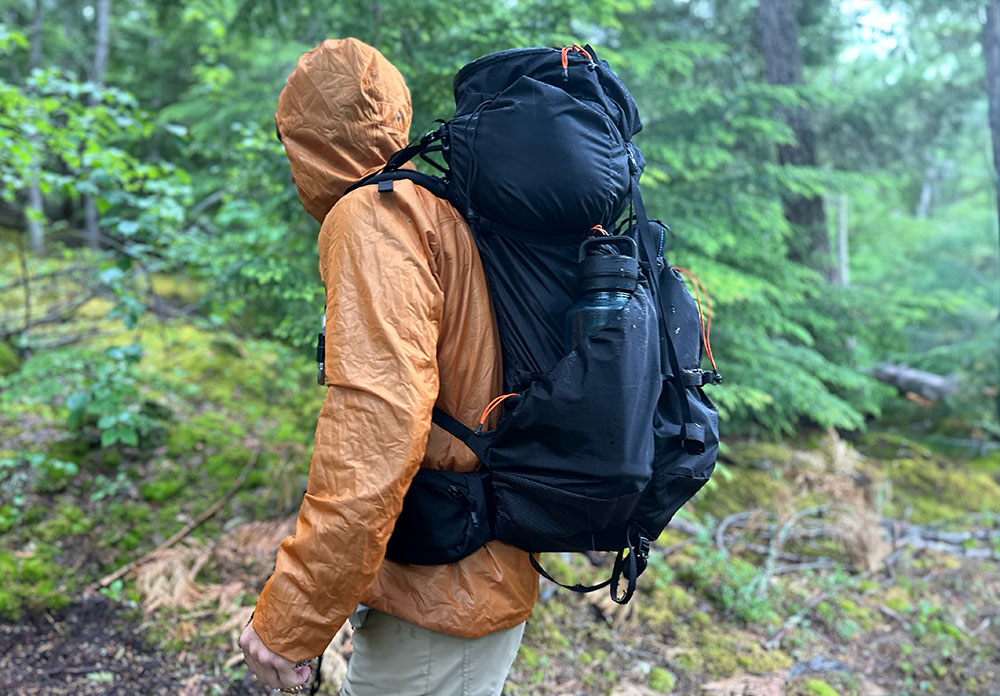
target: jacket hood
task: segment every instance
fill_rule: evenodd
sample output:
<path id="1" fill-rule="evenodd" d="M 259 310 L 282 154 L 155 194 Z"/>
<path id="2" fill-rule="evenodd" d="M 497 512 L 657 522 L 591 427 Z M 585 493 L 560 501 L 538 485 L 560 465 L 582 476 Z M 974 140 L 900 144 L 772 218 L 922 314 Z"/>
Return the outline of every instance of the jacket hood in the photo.
<path id="1" fill-rule="evenodd" d="M 354 38 L 326 41 L 302 56 L 279 97 L 276 118 L 278 132 L 291 165 L 292 175 L 306 211 L 321 222 L 350 185 L 383 166 L 392 154 L 407 145 L 412 112 L 409 92 L 399 71 L 376 49 Z"/>

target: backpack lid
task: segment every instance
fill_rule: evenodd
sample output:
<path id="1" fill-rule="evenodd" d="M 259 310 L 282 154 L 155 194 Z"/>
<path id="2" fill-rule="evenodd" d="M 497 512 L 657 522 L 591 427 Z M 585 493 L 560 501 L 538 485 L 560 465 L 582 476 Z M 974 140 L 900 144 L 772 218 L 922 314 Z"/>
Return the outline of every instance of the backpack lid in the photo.
<path id="1" fill-rule="evenodd" d="M 565 80 L 561 62 L 561 51 L 555 48 L 535 47 L 506 50 L 480 57 L 462 68 L 455 76 L 453 86 L 456 105 L 455 117 L 471 113 L 484 102 L 494 98 L 523 76 L 528 75 L 536 80 L 564 89 L 577 99 L 603 104 L 626 142 L 642 129 L 636 105 L 631 95 L 606 62 L 598 58 L 594 49 L 588 44 L 584 48 L 598 67 L 596 80 Z M 574 52 L 566 56 L 571 63 L 590 63 L 581 54 Z"/>
<path id="2" fill-rule="evenodd" d="M 455 78 L 456 109 L 454 117 L 447 122 L 447 143 L 443 153 L 449 166 L 449 198 L 463 214 L 514 230 L 547 237 L 570 236 L 577 239 L 596 224 L 611 228 L 626 206 L 636 154 L 631 138 L 641 127 L 633 98 L 604 61 L 596 61 L 591 48 L 566 49 L 536 48 L 515 49 L 487 55 L 463 67 Z"/>

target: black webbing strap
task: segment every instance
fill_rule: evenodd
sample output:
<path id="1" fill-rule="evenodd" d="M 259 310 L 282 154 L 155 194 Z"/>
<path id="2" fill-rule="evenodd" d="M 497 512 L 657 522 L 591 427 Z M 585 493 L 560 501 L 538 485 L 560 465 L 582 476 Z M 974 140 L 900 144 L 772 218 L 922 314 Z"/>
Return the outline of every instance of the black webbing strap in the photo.
<path id="1" fill-rule="evenodd" d="M 613 601 L 619 604 L 627 604 L 632 597 L 636 588 L 637 580 L 647 567 L 647 560 L 649 549 L 649 539 L 640 535 L 638 548 L 632 546 L 631 534 L 627 535 L 627 548 L 620 550 L 616 558 L 612 573 L 610 593 Z M 627 583 L 625 594 L 619 598 L 618 593 L 619 581 L 621 577 L 623 563 L 627 563 L 626 579 Z M 626 549 L 629 554 L 625 556 Z"/>
<path id="2" fill-rule="evenodd" d="M 640 535 L 638 548 L 632 545 L 631 528 L 626 538 L 626 546 L 619 551 L 614 562 L 611 577 L 599 584 L 588 586 L 580 584 L 568 585 L 561 583 L 553 578 L 540 564 L 536 559 L 534 554 L 529 554 L 529 560 L 532 566 L 537 572 L 548 580 L 565 589 L 580 593 L 589 593 L 610 586 L 610 595 L 613 601 L 619 604 L 627 604 L 632 597 L 636 588 L 637 580 L 647 567 L 647 561 L 650 543 L 646 537 Z M 624 570 L 626 581 L 625 595 L 619 596 L 617 590 Z"/>
<path id="3" fill-rule="evenodd" d="M 310 696 L 317 696 L 322 685 L 323 681 L 322 665 L 324 656 L 322 652 L 318 657 L 314 679 L 310 691 Z"/>
<path id="4" fill-rule="evenodd" d="M 382 168 L 363 178 L 346 189 L 343 196 L 355 189 L 365 185 L 401 179 L 409 179 L 423 186 L 439 197 L 446 198 L 442 181 L 435 177 L 411 170 L 399 171 L 399 167 L 407 163 L 416 156 L 425 152 L 433 142 L 440 140 L 442 136 L 440 129 L 428 133 L 416 143 L 399 150 L 393 154 Z M 438 182 L 432 185 L 428 182 Z"/>
<path id="5" fill-rule="evenodd" d="M 588 586 L 579 584 L 575 585 L 566 585 L 561 583 L 556 580 L 546 571 L 542 567 L 535 558 L 534 554 L 529 554 L 529 559 L 532 566 L 537 572 L 548 580 L 559 586 L 572 591 L 580 593 L 586 593 L 600 589 L 607 586 L 612 583 L 612 577 L 598 585 Z"/>
<path id="6" fill-rule="evenodd" d="M 423 152 L 434 142 L 441 139 L 441 134 L 440 130 L 435 130 L 424 135 L 419 142 L 408 146 L 396 152 L 390 157 L 382 171 L 388 172 L 397 170 L 399 167 L 408 162 L 414 157 Z"/>
<path id="7" fill-rule="evenodd" d="M 437 197 L 447 199 L 447 189 L 442 179 L 421 172 L 410 170 L 395 170 L 397 171 L 377 172 L 368 176 L 352 185 L 345 191 L 344 195 L 362 186 L 378 184 L 380 192 L 384 192 L 382 184 L 389 182 L 388 191 L 392 190 L 391 182 L 399 180 L 409 180 L 428 190 Z"/>
<path id="8" fill-rule="evenodd" d="M 475 431 L 469 428 L 453 417 L 435 406 L 432 413 L 432 422 L 440 427 L 464 443 L 468 443 L 469 439 L 475 436 Z"/>
<path id="9" fill-rule="evenodd" d="M 680 435 L 683 449 L 691 454 L 699 454 L 705 450 L 703 429 L 694 421 L 687 396 L 685 380 L 679 364 L 669 328 L 666 324 L 667 318 L 672 314 L 655 278 L 651 278 L 650 287 L 661 316 L 660 329 L 662 338 L 661 347 L 665 344 L 672 375 L 677 386 L 681 412 L 683 421 Z M 663 263 L 662 257 L 655 248 L 639 187 L 639 170 L 630 149 L 630 166 L 632 171 L 631 188 L 631 201 L 635 213 L 641 252 L 654 275 L 658 263 Z"/>
<path id="10" fill-rule="evenodd" d="M 487 456 L 487 450 L 490 443 L 490 439 L 469 428 L 459 421 L 439 408 L 434 407 L 431 421 L 462 442 L 485 464 Z"/>

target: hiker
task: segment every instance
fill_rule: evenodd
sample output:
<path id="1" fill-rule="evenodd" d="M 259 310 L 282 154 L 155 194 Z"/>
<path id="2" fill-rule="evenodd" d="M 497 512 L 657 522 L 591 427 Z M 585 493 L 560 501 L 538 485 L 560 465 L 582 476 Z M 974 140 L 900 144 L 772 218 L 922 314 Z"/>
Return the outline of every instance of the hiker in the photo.
<path id="1" fill-rule="evenodd" d="M 500 694 L 538 588 L 532 569 L 556 583 L 531 552 L 616 551 L 609 579 L 591 586 L 562 585 L 578 593 L 608 588 L 614 602 L 628 603 L 646 566 L 650 546 L 680 507 L 709 481 L 718 451 L 718 412 L 701 387 L 721 381 L 710 347 L 710 317 L 683 284 L 686 275 L 711 307 L 696 275 L 666 263 L 667 226 L 646 216 L 639 183 L 644 161 L 632 138 L 642 128 L 634 101 L 622 82 L 590 46 L 516 48 L 484 56 L 461 68 L 454 81 L 455 115 L 411 145 L 405 142 L 411 113 L 403 79 L 374 50 L 350 40 L 328 43 L 303 57 L 279 100 L 277 122 L 303 202 L 322 225 L 319 246 L 331 350 L 318 345 L 319 379 L 330 386 L 317 431 L 312 470 L 295 537 L 286 540 L 243 642 L 256 673 L 279 664 L 268 676 L 283 687 L 306 678 L 291 662 L 318 654 L 359 599 L 350 623 L 357 627 L 344 693 Z M 419 155 L 445 176 L 417 172 L 410 161 Z M 277 664 L 265 646 L 287 659 Z"/>
<path id="2" fill-rule="evenodd" d="M 349 615 L 356 631 L 343 694 L 500 694 L 539 588 L 527 553 L 494 539 L 458 562 L 445 565 L 405 565 L 384 559 L 386 546 L 412 478 L 420 467 L 472 472 L 479 461 L 467 447 L 430 421 L 435 403 L 461 422 L 476 423 L 483 408 L 501 389 L 499 346 L 481 261 L 466 222 L 447 201 L 408 181 L 398 181 L 388 199 L 372 185 L 342 195 L 349 186 L 382 167 L 392 154 L 407 145 L 411 116 L 410 96 L 401 74 L 376 50 L 355 39 L 328 41 L 301 57 L 279 98 L 276 121 L 304 207 L 320 223 L 319 262 L 326 293 L 326 397 L 319 416 L 309 478 L 294 534 L 280 545 L 275 567 L 240 642 L 250 669 L 266 685 L 294 693 L 309 678 L 309 668 L 295 664 L 319 656 Z"/>

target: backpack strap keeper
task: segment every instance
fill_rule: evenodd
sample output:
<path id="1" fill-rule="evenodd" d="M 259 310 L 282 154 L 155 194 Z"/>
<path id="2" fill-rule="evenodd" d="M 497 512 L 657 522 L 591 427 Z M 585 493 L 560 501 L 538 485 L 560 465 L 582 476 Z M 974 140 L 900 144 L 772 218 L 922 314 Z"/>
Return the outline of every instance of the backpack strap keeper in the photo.
<path id="1" fill-rule="evenodd" d="M 684 450 L 689 454 L 695 455 L 704 453 L 706 449 L 704 429 L 698 423 L 683 423 L 681 430 L 681 443 Z"/>
<path id="2" fill-rule="evenodd" d="M 696 369 L 697 370 L 682 370 L 681 377 L 685 387 L 699 387 L 711 384 L 716 384 L 721 383 L 722 377 L 717 371 Z"/>

